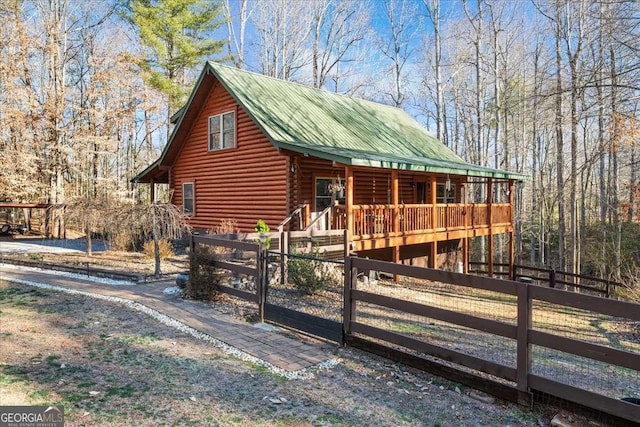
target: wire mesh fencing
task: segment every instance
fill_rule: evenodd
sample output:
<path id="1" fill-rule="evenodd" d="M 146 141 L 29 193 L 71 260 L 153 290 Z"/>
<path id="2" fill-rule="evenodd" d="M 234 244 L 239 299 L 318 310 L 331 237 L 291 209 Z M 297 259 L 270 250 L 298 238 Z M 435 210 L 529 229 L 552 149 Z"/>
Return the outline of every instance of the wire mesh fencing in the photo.
<path id="1" fill-rule="evenodd" d="M 604 355 L 609 352 L 621 351 L 640 356 L 640 322 L 629 318 L 607 315 L 592 311 L 536 300 L 533 304 L 532 330 L 543 332 L 555 337 L 572 339 L 580 342 L 605 347 L 592 350 Z M 582 356 L 544 346 L 534 345 L 532 349 L 532 374 L 616 399 L 634 399 L 640 403 L 640 371 L 616 364 Z"/>
<path id="2" fill-rule="evenodd" d="M 322 318 L 342 322 L 342 318 L 344 283 L 344 262 L 300 254 L 288 254 L 269 251 L 268 257 L 266 302 Z"/>
<path id="3" fill-rule="evenodd" d="M 401 276 L 394 278 L 370 273 L 360 277 L 356 285 L 356 289 L 374 294 L 393 298 L 408 303 L 417 303 L 428 307 L 425 311 L 437 312 L 441 315 L 431 317 L 412 313 L 407 310 L 400 310 L 360 301 L 357 302 L 357 321 L 366 325 L 392 332 L 427 344 L 492 362 L 498 365 L 516 368 L 516 341 L 512 339 L 437 318 L 449 317 L 444 311 L 496 321 L 515 326 L 517 314 L 517 302 L 515 296 L 450 284 Z M 416 352 L 411 349 L 403 349 L 407 351 Z"/>

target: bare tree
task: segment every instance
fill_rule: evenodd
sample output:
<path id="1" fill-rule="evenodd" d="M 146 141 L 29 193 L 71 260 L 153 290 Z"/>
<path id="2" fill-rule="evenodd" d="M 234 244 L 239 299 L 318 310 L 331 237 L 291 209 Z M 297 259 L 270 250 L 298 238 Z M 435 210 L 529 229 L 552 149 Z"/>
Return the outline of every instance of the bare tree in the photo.
<path id="1" fill-rule="evenodd" d="M 80 197 L 72 199 L 65 205 L 63 210 L 65 218 L 65 222 L 69 225 L 78 227 L 85 234 L 86 246 L 86 252 L 88 256 L 92 256 L 92 241 L 94 233 L 104 235 L 110 228 L 109 218 L 118 205 L 117 201 L 103 197 L 91 197 Z"/>
<path id="2" fill-rule="evenodd" d="M 227 47 L 232 61 L 237 68 L 245 69 L 245 49 L 246 27 L 252 13 L 253 9 L 249 7 L 249 0 L 240 0 L 237 2 L 237 11 L 232 8 L 230 0 L 224 0 L 225 13 L 227 16 L 227 32 L 228 40 Z"/>
<path id="3" fill-rule="evenodd" d="M 436 118 L 436 134 L 438 139 L 449 146 L 446 136 L 445 116 L 444 91 L 442 77 L 442 47 L 441 24 L 441 15 L 440 0 L 423 0 L 427 13 L 427 15 L 434 29 L 434 44 L 433 49 L 434 60 L 435 82 L 436 100 L 435 98 Z"/>
<path id="4" fill-rule="evenodd" d="M 354 61 L 359 47 L 368 32 L 368 25 L 367 2 L 361 1 L 316 0 L 313 4 L 312 22 L 313 26 L 312 38 L 313 42 L 312 53 L 312 72 L 313 86 L 319 88 L 325 87 L 330 76 L 334 82 L 340 81 L 339 77 L 341 65 Z M 340 90 L 336 84 L 335 91 Z"/>
<path id="5" fill-rule="evenodd" d="M 387 68 L 391 76 L 391 88 L 383 92 L 390 98 L 391 104 L 397 107 L 401 106 L 407 98 L 406 87 L 406 66 L 410 59 L 414 56 L 415 50 L 411 42 L 415 34 L 418 16 L 416 4 L 411 2 L 402 2 L 398 0 L 383 0 L 384 17 L 386 30 L 378 34 L 377 42 L 381 52 L 392 64 Z"/>
<path id="6" fill-rule="evenodd" d="M 154 275 L 158 278 L 161 274 L 161 264 L 159 242 L 164 239 L 177 239 L 181 238 L 190 231 L 190 227 L 184 214 L 173 204 L 152 203 L 152 204 L 141 204 L 122 206 L 112 214 L 110 229 L 112 233 L 122 236 L 130 242 L 153 240 L 154 244 L 154 258 L 155 262 Z"/>
<path id="7" fill-rule="evenodd" d="M 253 15 L 252 22 L 258 32 L 258 58 L 260 73 L 285 80 L 290 80 L 299 69 L 309 64 L 310 60 L 306 46 L 312 27 L 311 23 L 312 17 L 312 3 L 288 0 L 259 0 Z"/>

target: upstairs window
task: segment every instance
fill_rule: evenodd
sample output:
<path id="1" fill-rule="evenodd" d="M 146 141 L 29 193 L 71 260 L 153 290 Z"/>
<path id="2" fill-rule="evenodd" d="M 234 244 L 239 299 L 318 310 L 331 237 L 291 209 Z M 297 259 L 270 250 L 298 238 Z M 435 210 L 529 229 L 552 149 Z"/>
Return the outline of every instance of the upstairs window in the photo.
<path id="1" fill-rule="evenodd" d="M 183 214 L 187 216 L 193 216 L 195 211 L 195 204 L 194 183 L 183 183 L 182 201 L 183 203 Z"/>
<path id="2" fill-rule="evenodd" d="M 209 117 L 209 134 L 208 147 L 209 151 L 213 151 L 231 148 L 235 147 L 236 134 L 235 127 L 235 112 L 229 112 Z"/>

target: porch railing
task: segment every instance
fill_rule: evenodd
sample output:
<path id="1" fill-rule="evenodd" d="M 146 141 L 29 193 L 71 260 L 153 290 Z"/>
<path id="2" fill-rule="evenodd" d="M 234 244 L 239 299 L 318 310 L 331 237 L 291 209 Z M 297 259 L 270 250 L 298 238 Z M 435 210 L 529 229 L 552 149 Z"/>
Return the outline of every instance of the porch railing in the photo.
<path id="1" fill-rule="evenodd" d="M 353 206 L 354 228 L 352 235 L 356 239 L 374 235 L 399 235 L 416 234 L 428 232 L 460 230 L 487 227 L 491 225 L 503 225 L 511 223 L 512 215 L 512 206 L 507 203 L 496 203 L 492 204 L 410 204 L 388 205 L 378 204 Z M 346 209 L 344 205 L 335 205 L 333 228 L 347 228 L 346 219 Z"/>

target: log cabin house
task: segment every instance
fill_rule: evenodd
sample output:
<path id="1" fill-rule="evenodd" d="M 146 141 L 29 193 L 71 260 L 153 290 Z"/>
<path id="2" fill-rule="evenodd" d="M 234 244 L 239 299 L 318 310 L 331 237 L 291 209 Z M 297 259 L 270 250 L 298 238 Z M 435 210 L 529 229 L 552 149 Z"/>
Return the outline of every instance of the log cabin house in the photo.
<path id="1" fill-rule="evenodd" d="M 240 232 L 252 232 L 258 219 L 262 219 L 273 229 L 293 212 L 301 213 L 301 221 L 290 221 L 285 227 L 325 227 L 346 230 L 352 249 L 361 256 L 440 268 L 447 258 L 467 270 L 469 258 L 469 239 L 487 235 L 490 258 L 495 234 L 509 235 L 511 266 L 513 262 L 513 199 L 515 182 L 522 179 L 521 175 L 466 163 L 401 109 L 325 91 L 210 62 L 205 66 L 186 104 L 172 119 L 175 127 L 159 159 L 139 174 L 133 181 L 151 184 L 151 196 L 154 200 L 154 183 L 170 184 L 173 204 L 181 207 L 195 229 L 212 230 L 224 220 L 235 220 Z M 478 187 L 483 198 L 479 204 L 467 201 L 471 185 Z"/>

